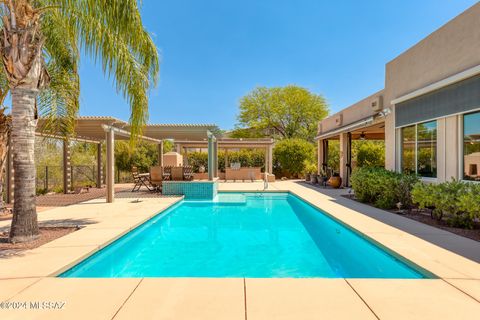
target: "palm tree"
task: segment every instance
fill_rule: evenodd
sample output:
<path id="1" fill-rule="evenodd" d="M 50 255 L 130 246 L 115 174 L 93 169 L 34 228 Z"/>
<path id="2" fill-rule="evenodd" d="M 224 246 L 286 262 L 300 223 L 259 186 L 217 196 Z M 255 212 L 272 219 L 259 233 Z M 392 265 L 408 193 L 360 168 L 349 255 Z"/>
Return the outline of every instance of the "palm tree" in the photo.
<path id="1" fill-rule="evenodd" d="M 72 129 L 74 117 L 78 111 L 79 83 L 77 70 L 81 52 L 90 56 L 96 61 L 101 61 L 103 71 L 114 79 L 115 86 L 129 102 L 131 110 L 130 121 L 133 135 L 139 134 L 148 116 L 148 90 L 156 84 L 159 68 L 157 49 L 142 23 L 137 0 L 0 0 L 0 14 L 1 18 L 0 45 L 2 60 L 4 67 L 2 71 L 8 82 L 12 99 L 12 121 L 11 134 L 15 189 L 13 215 L 10 236 L 12 242 L 30 241 L 38 236 L 38 228 L 35 201 L 35 185 L 34 142 L 37 119 L 39 112 L 50 120 L 46 129 L 67 133 Z"/>

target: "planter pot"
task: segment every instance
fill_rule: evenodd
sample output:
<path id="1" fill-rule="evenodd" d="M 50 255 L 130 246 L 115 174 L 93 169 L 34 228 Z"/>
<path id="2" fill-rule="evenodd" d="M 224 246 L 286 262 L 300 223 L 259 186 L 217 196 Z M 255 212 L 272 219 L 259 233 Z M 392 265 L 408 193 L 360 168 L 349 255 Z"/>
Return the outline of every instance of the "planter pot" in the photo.
<path id="1" fill-rule="evenodd" d="M 314 184 L 318 183 L 317 175 L 315 174 L 311 174 L 310 177 L 310 181 L 313 185 Z"/>
<path id="2" fill-rule="evenodd" d="M 311 175 L 307 173 L 306 175 L 305 173 L 305 181 L 308 182 L 310 181 Z"/>
<path id="3" fill-rule="evenodd" d="M 337 176 L 333 176 L 328 180 L 328 184 L 332 187 L 335 188 L 339 188 L 341 186 L 342 182 L 342 181 L 341 177 Z"/>

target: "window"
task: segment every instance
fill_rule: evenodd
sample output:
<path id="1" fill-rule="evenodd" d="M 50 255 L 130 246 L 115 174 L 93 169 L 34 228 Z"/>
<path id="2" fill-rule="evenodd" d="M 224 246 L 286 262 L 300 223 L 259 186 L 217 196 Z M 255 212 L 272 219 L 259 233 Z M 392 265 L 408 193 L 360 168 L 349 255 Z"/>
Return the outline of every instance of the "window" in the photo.
<path id="1" fill-rule="evenodd" d="M 405 173 L 412 174 L 416 173 L 415 156 L 415 125 L 413 126 L 405 127 L 401 129 L 402 133 L 402 172 Z"/>
<path id="2" fill-rule="evenodd" d="M 437 121 L 432 121 L 401 128 L 402 140 L 402 172 L 410 174 L 417 174 L 423 177 L 431 177 L 436 178 L 437 174 L 436 148 L 437 142 Z"/>
<path id="3" fill-rule="evenodd" d="M 463 177 L 465 180 L 469 180 L 480 181 L 480 177 L 478 173 L 478 167 L 480 167 L 480 112 L 473 113 L 467 114 L 463 116 L 463 158 L 464 156 L 463 164 L 464 172 Z"/>

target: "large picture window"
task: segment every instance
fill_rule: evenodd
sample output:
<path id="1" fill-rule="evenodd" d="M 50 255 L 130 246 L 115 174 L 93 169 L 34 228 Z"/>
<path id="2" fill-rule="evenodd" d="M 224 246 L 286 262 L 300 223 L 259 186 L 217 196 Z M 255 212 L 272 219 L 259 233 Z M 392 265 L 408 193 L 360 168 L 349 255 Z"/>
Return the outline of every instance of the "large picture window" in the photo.
<path id="1" fill-rule="evenodd" d="M 436 178 L 437 174 L 436 148 L 437 142 L 437 121 L 432 121 L 401 128 L 402 140 L 402 172 L 410 174 L 418 174 L 419 176 Z"/>
<path id="2" fill-rule="evenodd" d="M 463 158 L 464 156 L 463 165 L 464 170 L 463 178 L 466 180 L 480 181 L 480 112 L 477 112 L 464 115 L 463 119 L 463 135 L 464 139 L 463 148 Z"/>

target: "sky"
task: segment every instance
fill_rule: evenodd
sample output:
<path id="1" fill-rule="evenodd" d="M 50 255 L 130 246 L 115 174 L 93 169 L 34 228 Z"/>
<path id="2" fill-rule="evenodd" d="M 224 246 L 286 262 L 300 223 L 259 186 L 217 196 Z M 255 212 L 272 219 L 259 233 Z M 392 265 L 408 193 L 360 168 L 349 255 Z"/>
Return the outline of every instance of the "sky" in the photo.
<path id="1" fill-rule="evenodd" d="M 240 98 L 258 86 L 284 86 L 290 84 L 302 86 L 326 97 L 332 114 L 383 88 L 386 63 L 477 2 L 473 0 L 246 0 L 143 0 L 142 17 L 158 48 L 161 59 L 160 82 L 150 93 L 149 123 L 215 123 L 223 129 L 231 129 L 235 126 Z M 129 106 L 114 88 L 111 80 L 103 76 L 100 65 L 96 65 L 87 57 L 83 57 L 80 68 L 81 86 L 80 115 L 113 116 L 123 120 L 129 120 Z"/>

